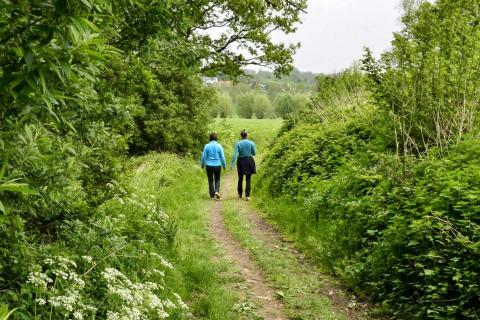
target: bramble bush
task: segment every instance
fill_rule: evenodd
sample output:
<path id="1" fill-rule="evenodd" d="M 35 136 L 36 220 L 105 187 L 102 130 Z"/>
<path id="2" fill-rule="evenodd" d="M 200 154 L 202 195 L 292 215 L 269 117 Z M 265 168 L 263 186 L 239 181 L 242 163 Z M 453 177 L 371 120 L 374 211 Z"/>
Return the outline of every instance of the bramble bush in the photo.
<path id="1" fill-rule="evenodd" d="M 380 122 L 358 119 L 346 124 L 301 125 L 281 136 L 266 161 L 259 187 L 274 197 L 287 197 L 302 209 L 288 211 L 291 215 L 272 212 L 272 218 L 279 220 L 281 225 L 295 233 L 299 242 L 309 248 L 328 270 L 341 276 L 348 285 L 381 304 L 384 312 L 391 313 L 401 318 L 463 319 L 479 317 L 477 302 L 480 294 L 477 280 L 480 270 L 478 263 L 480 236 L 478 220 L 480 186 L 478 182 L 480 168 L 478 138 L 466 139 L 443 156 L 433 148 L 424 159 L 407 158 L 408 174 L 404 175 L 404 163 L 393 153 L 382 150 L 383 143 L 374 127 Z"/>

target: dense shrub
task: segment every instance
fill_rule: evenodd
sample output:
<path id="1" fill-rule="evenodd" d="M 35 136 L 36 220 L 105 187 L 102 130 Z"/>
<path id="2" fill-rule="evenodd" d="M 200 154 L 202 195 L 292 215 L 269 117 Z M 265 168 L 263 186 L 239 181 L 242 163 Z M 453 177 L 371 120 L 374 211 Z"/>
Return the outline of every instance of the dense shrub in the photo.
<path id="1" fill-rule="evenodd" d="M 370 76 L 378 105 L 392 112 L 395 119 L 399 148 L 402 153 L 421 153 L 432 145 L 442 148 L 461 139 L 462 135 L 474 129 L 475 115 L 478 110 L 480 75 L 478 67 L 480 60 L 480 52 L 477 47 L 480 40 L 478 17 L 480 6 L 479 1 L 461 0 L 440 0 L 435 2 L 427 1 L 406 1 L 406 3 L 419 3 L 419 7 L 408 10 L 402 19 L 404 27 L 400 32 L 394 34 L 391 50 L 383 54 L 379 61 L 375 61 L 368 49 L 364 59 L 364 68 Z"/>
<path id="2" fill-rule="evenodd" d="M 479 317 L 480 311 L 476 302 L 480 293 L 477 280 L 480 270 L 478 265 L 480 234 L 478 219 L 480 186 L 479 182 L 480 163 L 478 159 L 480 151 L 477 137 L 466 140 L 442 157 L 432 149 L 425 159 L 408 158 L 403 161 L 392 152 L 385 152 L 385 142 L 377 128 L 382 122 L 372 116 L 370 120 L 354 119 L 347 123 L 300 125 L 280 137 L 266 160 L 260 186 L 265 192 L 276 197 L 287 197 L 302 209 L 292 211 L 295 216 L 287 217 L 290 230 L 294 230 L 302 243 L 311 249 L 324 266 L 344 279 L 352 287 L 382 304 L 384 311 L 393 313 L 402 318 L 462 319 Z M 283 219 L 282 213 L 276 212 L 271 216 Z M 405 176 L 405 161 L 408 168 Z"/>
<path id="3" fill-rule="evenodd" d="M 281 93 L 276 97 L 274 101 L 275 111 L 278 116 L 285 118 L 289 115 L 293 113 L 298 112 L 306 108 L 310 101 L 309 96 L 305 94 L 295 93 Z"/>
<path id="4" fill-rule="evenodd" d="M 299 242 L 313 253 L 328 270 L 342 277 L 349 286 L 378 303 L 379 310 L 400 319 L 476 319 L 480 317 L 480 289 L 478 281 L 480 273 L 480 230 L 479 225 L 480 197 L 480 146 L 477 134 L 479 128 L 474 119 L 478 118 L 478 69 L 465 69 L 479 61 L 478 51 L 472 48 L 478 44 L 478 2 L 440 0 L 433 3 L 425 1 L 415 10 L 408 11 L 404 18 L 404 30 L 395 35 L 392 50 L 376 63 L 368 50 L 363 65 L 370 78 L 354 71 L 319 78 L 319 92 L 309 109 L 289 117 L 286 126 L 265 162 L 265 171 L 259 184 L 264 193 L 289 200 L 289 214 L 285 214 L 285 208 L 270 212 L 286 229 L 295 233 Z"/>

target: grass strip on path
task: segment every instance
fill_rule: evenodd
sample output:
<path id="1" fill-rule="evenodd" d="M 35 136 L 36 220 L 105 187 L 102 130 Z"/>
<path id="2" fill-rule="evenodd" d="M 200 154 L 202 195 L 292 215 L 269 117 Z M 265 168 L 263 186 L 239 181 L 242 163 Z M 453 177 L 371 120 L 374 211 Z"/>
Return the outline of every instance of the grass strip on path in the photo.
<path id="1" fill-rule="evenodd" d="M 237 199 L 225 200 L 224 218 L 227 228 L 241 245 L 250 252 L 253 258 L 264 271 L 265 275 L 276 288 L 278 297 L 282 299 L 288 316 L 293 319 L 317 319 L 334 320 L 356 318 L 356 316 L 346 316 L 334 308 L 327 296 L 322 295 L 325 283 L 319 273 L 313 272 L 298 262 L 296 254 L 290 251 L 288 247 L 280 244 L 276 245 L 260 239 L 255 235 L 255 230 L 258 226 L 253 225 L 247 218 Z"/>

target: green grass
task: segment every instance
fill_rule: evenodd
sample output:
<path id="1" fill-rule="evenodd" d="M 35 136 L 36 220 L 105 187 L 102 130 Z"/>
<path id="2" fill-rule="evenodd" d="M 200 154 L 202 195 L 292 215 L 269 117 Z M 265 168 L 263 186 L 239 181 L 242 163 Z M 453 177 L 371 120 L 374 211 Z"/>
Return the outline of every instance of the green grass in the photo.
<path id="1" fill-rule="evenodd" d="M 232 266 L 222 258 L 217 246 L 208 231 L 208 212 L 211 202 L 206 196 L 206 181 L 204 173 L 199 167 L 196 159 L 182 159 L 174 155 L 162 154 L 152 154 L 134 160 L 131 165 L 131 182 L 138 194 L 156 192 L 155 197 L 158 205 L 165 210 L 175 223 L 176 233 L 172 260 L 176 269 L 167 274 L 165 286 L 178 292 L 187 302 L 194 317 L 202 319 L 241 319 L 242 313 L 238 306 L 242 304 L 236 290 L 243 280 L 232 272 Z M 240 244 L 251 253 L 255 260 L 284 298 L 287 314 L 294 319 L 344 319 L 344 317 L 334 312 L 327 298 L 320 298 L 314 294 L 322 284 L 320 279 L 314 274 L 300 274 L 294 255 L 281 248 L 273 248 L 250 234 L 248 222 L 235 206 L 233 200 L 226 200 L 224 215 L 227 227 Z M 211 128 L 220 134 L 220 141 L 224 146 L 229 162 L 231 151 L 239 133 L 243 129 L 249 131 L 251 139 L 256 142 L 261 157 L 282 125 L 282 120 L 277 119 L 273 120 L 243 119 L 217 119 Z"/>
<path id="2" fill-rule="evenodd" d="M 268 147 L 280 129 L 283 123 L 283 119 L 253 119 L 231 118 L 222 119 L 218 117 L 211 126 L 211 130 L 217 132 L 219 136 L 219 142 L 223 145 L 227 158 L 227 163 L 230 159 L 231 154 L 236 142 L 241 139 L 240 136 L 240 131 L 244 129 L 249 133 L 249 138 L 256 143 L 257 151 L 261 154 Z"/>
<path id="3" fill-rule="evenodd" d="M 164 154 L 152 154 L 132 160 L 130 164 L 129 182 L 136 189 L 138 194 L 148 194 L 155 193 L 157 205 L 165 210 L 175 223 L 176 233 L 174 244 L 174 255 L 172 259 L 176 269 L 166 276 L 166 287 L 173 288 L 187 301 L 191 312 L 195 317 L 202 319 L 239 319 L 242 312 L 235 310 L 241 302 L 235 289 L 244 280 L 232 273 L 232 266 L 224 260 L 220 259 L 221 255 L 207 228 L 208 218 L 208 210 L 212 201 L 206 197 L 206 181 L 204 173 L 197 164 L 197 159 L 182 159 L 174 155 Z M 265 149 L 281 126 L 282 120 L 278 119 L 272 120 L 238 119 L 215 120 L 211 128 L 220 134 L 220 141 L 224 146 L 229 162 L 232 149 L 241 130 L 245 129 L 249 131 L 251 140 L 255 141 L 259 150 Z"/>
<path id="4" fill-rule="evenodd" d="M 211 203 L 205 196 L 205 181 L 204 174 L 196 164 L 189 159 L 181 159 L 177 156 L 165 154 L 152 154 L 136 160 L 132 182 L 135 188 L 141 191 L 156 190 L 157 204 L 164 209 L 176 224 L 177 231 L 174 242 L 174 252 L 173 263 L 176 269 L 166 276 L 166 287 L 173 288 L 187 301 L 190 311 L 196 318 L 205 319 L 239 319 L 238 313 L 233 310 L 239 299 L 232 287 L 240 281 L 231 271 L 231 266 L 225 260 L 219 259 L 220 255 L 216 246 L 207 229 L 208 215 L 208 209 Z"/>
<path id="5" fill-rule="evenodd" d="M 227 228 L 232 234 L 236 240 L 240 242 L 241 246 L 249 251 L 254 259 L 264 272 L 269 280 L 274 284 L 278 294 L 282 296 L 286 311 L 288 316 L 293 319 L 347 319 L 343 315 L 334 311 L 328 298 L 319 296 L 316 292 L 323 287 L 322 279 L 315 273 L 310 273 L 300 272 L 299 266 L 294 255 L 284 247 L 273 247 L 269 244 L 257 239 L 251 232 L 252 227 L 245 217 L 234 203 L 235 200 L 227 200 L 225 206 L 224 217 Z"/>

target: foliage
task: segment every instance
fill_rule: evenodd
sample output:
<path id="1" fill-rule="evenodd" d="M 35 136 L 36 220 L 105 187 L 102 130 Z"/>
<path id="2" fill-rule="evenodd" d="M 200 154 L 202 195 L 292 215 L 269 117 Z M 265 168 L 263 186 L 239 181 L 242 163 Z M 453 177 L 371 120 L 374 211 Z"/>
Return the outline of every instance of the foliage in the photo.
<path id="1" fill-rule="evenodd" d="M 0 305 L 0 319 L 3 320 L 7 320 L 13 313 L 17 309 L 9 310 L 7 305 Z"/>
<path id="2" fill-rule="evenodd" d="M 480 38 L 478 19 L 478 12 L 480 4 L 476 1 L 457 0 L 453 1 L 441 0 L 434 3 L 423 1 L 417 6 L 409 0 L 405 5 L 406 13 L 402 19 L 404 26 L 402 31 L 395 34 L 392 50 L 384 54 L 379 62 L 374 60 L 368 50 L 364 58 L 365 69 L 374 83 L 377 101 L 387 113 L 391 111 L 396 130 L 399 154 L 422 153 L 432 145 L 442 149 L 460 141 L 463 134 L 474 129 L 474 115 L 477 110 L 479 95 L 478 89 L 480 79 L 478 67 L 480 59 L 478 45 Z"/>
<path id="3" fill-rule="evenodd" d="M 0 6 L 0 158 L 0 270 L 1 303 L 20 308 L 11 317 L 34 318 L 36 311 L 49 314 L 54 318 L 75 317 L 67 307 L 50 301 L 71 301 L 69 308 L 98 304 L 97 317 L 104 318 L 120 302 L 106 292 L 119 283 L 105 283 L 100 270 L 116 267 L 124 284 L 145 288 L 144 300 L 162 299 L 162 306 L 171 293 L 161 289 L 162 279 L 156 278 L 157 287 L 149 286 L 141 269 L 150 269 L 156 261 L 140 257 L 139 252 L 157 250 L 162 254 L 170 254 L 174 231 L 171 222 L 155 215 L 161 208 L 145 200 L 131 199 L 131 192 L 124 193 L 109 187 L 124 172 L 125 156 L 154 150 L 190 153 L 198 147 L 208 125 L 206 110 L 214 95 L 198 78 L 202 72 L 220 72 L 231 77 L 239 76 L 242 66 L 250 63 L 274 66 L 279 74 L 290 70 L 295 45 L 272 44 L 269 35 L 270 29 L 293 30 L 306 1 L 278 1 L 274 7 L 264 2 L 224 1 L 122 1 L 84 0 L 75 2 L 23 0 L 2 2 Z M 43 261 L 50 257 L 63 257 L 76 263 L 78 268 L 67 270 L 80 276 L 86 286 L 77 287 L 53 274 L 67 271 L 48 267 Z M 216 40 L 202 31 L 215 27 L 219 7 L 227 20 L 226 33 Z M 60 280 L 44 289 L 27 282 L 30 272 Z M 96 250 L 94 271 L 89 272 L 80 255 Z M 245 57 L 230 49 L 240 42 L 252 48 L 250 57 Z M 45 294 L 47 306 L 39 307 L 35 301 L 36 294 Z M 138 310 L 147 316 L 153 311 L 137 304 Z M 117 256 L 117 248 L 124 246 L 125 256 Z M 138 235 L 134 226 L 149 233 Z M 127 256 L 132 256 L 140 262 L 127 261 Z"/>
<path id="4" fill-rule="evenodd" d="M 300 112 L 302 109 L 306 108 L 309 102 L 309 96 L 304 94 L 297 93 L 293 94 L 287 93 L 282 93 L 277 96 L 274 101 L 275 109 L 276 114 L 283 118 L 285 118 L 292 114 L 296 112 Z"/>
<path id="5" fill-rule="evenodd" d="M 255 107 L 255 102 L 256 94 L 253 92 L 246 92 L 237 96 L 236 100 L 236 104 L 237 112 L 238 116 L 242 118 L 251 119 L 254 113 Z"/>
<path id="6" fill-rule="evenodd" d="M 385 151 L 381 120 L 372 116 L 339 123 L 300 125 L 280 137 L 263 166 L 264 171 L 259 185 L 268 195 L 293 200 L 288 210 L 273 206 L 270 215 L 288 230 L 293 230 L 301 243 L 314 253 L 329 270 L 341 276 L 350 286 L 382 303 L 383 309 L 400 317 L 430 318 L 434 319 L 477 318 L 480 312 L 474 302 L 480 297 L 476 279 L 480 271 L 476 262 L 479 255 L 480 231 L 475 214 L 479 207 L 476 194 L 480 192 L 477 174 L 480 169 L 477 139 L 467 140 L 449 151 L 446 157 L 440 158 L 432 150 L 431 157 L 422 161 L 411 159 L 409 179 L 404 181 L 402 164 L 397 157 Z"/>
<path id="7" fill-rule="evenodd" d="M 258 93 L 255 97 L 254 104 L 254 112 L 256 116 L 257 119 L 261 119 L 265 118 L 267 114 L 273 115 L 272 114 L 272 107 L 269 99 L 267 95 L 265 94 Z"/>
<path id="8" fill-rule="evenodd" d="M 218 95 L 218 99 L 216 104 L 213 104 L 210 110 L 211 114 L 210 115 L 214 117 L 220 116 L 218 117 L 223 118 L 231 117 L 233 112 L 233 103 L 232 99 L 229 94 L 228 94 L 224 92 L 220 92 Z"/>
<path id="9" fill-rule="evenodd" d="M 477 319 L 480 315 L 478 303 L 480 292 L 478 284 L 480 231 L 478 216 L 479 173 L 478 116 L 478 68 L 469 67 L 478 64 L 478 1 L 439 1 L 410 6 L 405 2 L 404 30 L 395 35 L 391 50 L 375 61 L 368 49 L 362 65 L 369 79 L 353 69 L 339 75 L 319 77 L 319 91 L 311 106 L 293 119 L 297 122 L 289 120 L 265 161 L 264 170 L 259 186 L 264 195 L 274 195 L 272 201 L 264 196 L 271 215 L 284 229 L 293 233 L 299 243 L 318 259 L 327 270 L 342 277 L 349 286 L 378 303 L 378 310 L 397 318 L 436 319 Z"/>

